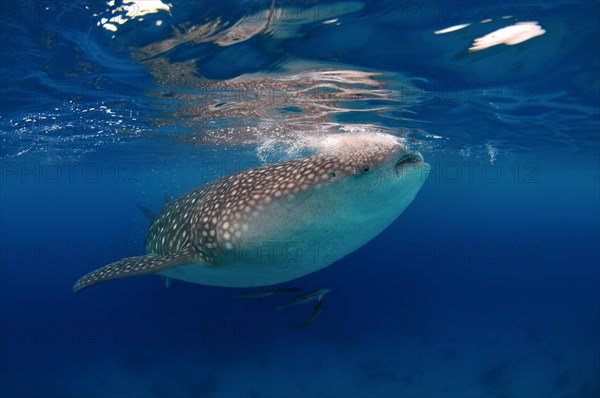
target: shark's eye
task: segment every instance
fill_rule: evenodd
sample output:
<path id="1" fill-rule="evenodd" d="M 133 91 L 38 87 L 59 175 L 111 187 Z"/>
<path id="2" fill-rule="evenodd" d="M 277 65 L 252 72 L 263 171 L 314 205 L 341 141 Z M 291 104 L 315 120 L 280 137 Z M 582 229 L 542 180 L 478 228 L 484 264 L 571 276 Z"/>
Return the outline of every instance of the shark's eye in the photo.
<path id="1" fill-rule="evenodd" d="M 362 170 L 364 174 L 365 173 L 368 173 L 370 170 L 370 166 L 363 166 Z"/>

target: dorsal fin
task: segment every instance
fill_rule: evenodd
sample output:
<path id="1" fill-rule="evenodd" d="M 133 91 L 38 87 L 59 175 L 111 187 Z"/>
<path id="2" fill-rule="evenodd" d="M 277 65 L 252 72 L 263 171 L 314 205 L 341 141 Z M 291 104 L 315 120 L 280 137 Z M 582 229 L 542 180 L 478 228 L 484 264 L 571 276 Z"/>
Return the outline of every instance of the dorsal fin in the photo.
<path id="1" fill-rule="evenodd" d="M 137 202 L 137 206 L 142 213 L 150 222 L 151 223 L 153 223 L 157 218 L 158 217 L 156 213 L 144 206 L 138 203 Z"/>
<path id="2" fill-rule="evenodd" d="M 152 223 L 158 218 L 158 214 L 154 212 L 148 208 L 138 203 L 136 205 L 146 218 Z M 172 200 L 168 192 L 164 191 L 163 194 L 164 207 L 166 207 L 170 204 Z"/>
<path id="3" fill-rule="evenodd" d="M 172 199 L 167 191 L 164 191 L 163 194 L 164 207 L 165 207 L 170 203 Z"/>
<path id="4" fill-rule="evenodd" d="M 129 257 L 110 264 L 91 272 L 79 279 L 73 287 L 73 291 L 77 292 L 85 288 L 94 284 L 110 280 L 128 277 L 156 273 L 180 265 L 193 262 L 197 260 L 197 254 L 193 246 L 189 246 L 184 249 L 176 253 L 168 255 L 164 255 L 150 254 L 141 256 Z"/>

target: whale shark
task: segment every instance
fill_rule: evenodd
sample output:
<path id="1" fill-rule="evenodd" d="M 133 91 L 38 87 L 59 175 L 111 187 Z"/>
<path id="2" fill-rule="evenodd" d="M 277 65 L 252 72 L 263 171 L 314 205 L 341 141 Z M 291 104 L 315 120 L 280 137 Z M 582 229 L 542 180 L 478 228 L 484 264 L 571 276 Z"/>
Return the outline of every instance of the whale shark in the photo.
<path id="1" fill-rule="evenodd" d="M 145 240 L 146 254 L 122 259 L 95 270 L 80 278 L 73 287 L 74 293 L 100 282 L 128 277 L 154 274 L 198 284 L 233 287 L 253 287 L 273 285 L 293 280 L 328 266 L 367 243 L 397 219 L 413 200 L 426 180 L 430 168 L 420 153 L 408 150 L 399 138 L 390 135 L 354 136 L 349 134 L 339 137 L 316 154 L 243 171 L 211 182 L 192 190 L 178 199 L 169 201 L 148 230 Z"/>

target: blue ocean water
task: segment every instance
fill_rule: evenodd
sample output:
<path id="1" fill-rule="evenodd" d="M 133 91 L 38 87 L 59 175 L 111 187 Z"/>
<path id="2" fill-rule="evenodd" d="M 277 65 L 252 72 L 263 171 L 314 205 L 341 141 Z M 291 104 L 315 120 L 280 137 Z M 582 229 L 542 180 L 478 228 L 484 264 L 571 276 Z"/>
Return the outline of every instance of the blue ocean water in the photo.
<path id="1" fill-rule="evenodd" d="M 5 1 L 1 3 L 0 83 L 0 397 L 600 397 L 600 178 L 600 86 L 599 3 L 595 1 L 437 1 L 415 2 L 379 1 L 120 1 Z M 83 274 L 126 256 L 141 255 L 148 223 L 136 204 L 160 211 L 166 192 L 174 198 L 203 183 L 252 167 L 306 155 L 333 135 L 393 134 L 424 156 L 432 171 L 413 203 L 388 229 L 360 249 L 327 268 L 283 285 L 310 289 L 333 287 L 315 324 L 302 330 L 289 327 L 311 316 L 312 303 L 277 313 L 272 309 L 290 296 L 253 300 L 231 298 L 247 289 L 212 287 L 174 281 L 169 289 L 157 275 L 114 281 L 74 294 L 71 286 Z"/>

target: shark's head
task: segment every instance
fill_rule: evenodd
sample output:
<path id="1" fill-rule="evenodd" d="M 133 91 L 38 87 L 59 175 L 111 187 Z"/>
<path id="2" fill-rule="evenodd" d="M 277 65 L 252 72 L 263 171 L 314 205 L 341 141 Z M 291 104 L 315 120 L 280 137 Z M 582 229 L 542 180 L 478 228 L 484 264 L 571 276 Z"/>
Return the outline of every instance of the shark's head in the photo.
<path id="1" fill-rule="evenodd" d="M 332 262 L 361 246 L 376 236 L 399 216 L 412 201 L 426 179 L 429 168 L 419 153 L 410 151 L 395 137 L 387 135 L 373 135 L 361 136 L 347 135 L 331 139 L 319 148 L 319 154 L 244 172 L 227 181 L 229 188 L 219 196 L 233 204 L 224 204 L 219 208 L 224 208 L 216 236 L 220 246 L 227 251 L 261 242 L 275 242 L 281 247 L 300 245 L 298 251 L 308 263 L 305 270 L 293 270 L 303 274 Z M 330 253 L 314 262 L 310 257 L 315 243 L 321 248 L 332 248 Z"/>
<path id="2" fill-rule="evenodd" d="M 396 137 L 385 135 L 370 135 L 366 136 L 350 136 L 339 139 L 339 143 L 328 151 L 332 160 L 329 183 L 329 188 L 339 200 L 335 200 L 337 213 L 349 215 L 353 213 L 358 217 L 381 219 L 385 213 L 389 219 L 387 224 L 394 220 L 408 206 L 422 186 L 428 175 L 430 167 L 424 160 L 420 153 L 408 150 Z"/>

